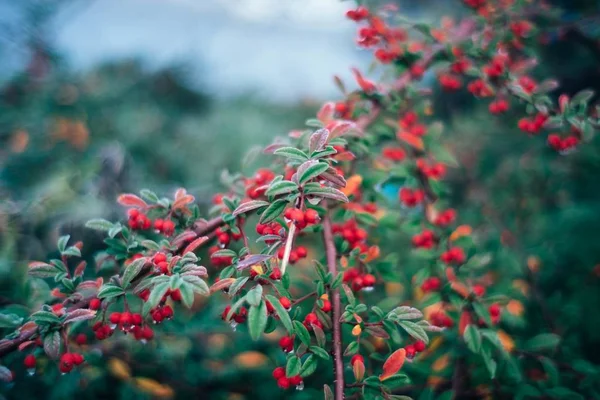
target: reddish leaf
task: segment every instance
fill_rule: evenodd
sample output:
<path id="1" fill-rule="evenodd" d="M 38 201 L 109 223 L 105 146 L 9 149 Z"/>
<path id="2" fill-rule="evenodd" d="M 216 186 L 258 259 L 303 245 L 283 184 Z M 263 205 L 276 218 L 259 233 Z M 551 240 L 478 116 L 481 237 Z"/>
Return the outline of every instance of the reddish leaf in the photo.
<path id="1" fill-rule="evenodd" d="M 316 115 L 318 120 L 324 123 L 326 123 L 332 120 L 335 112 L 335 104 L 332 102 L 328 102 L 324 104 L 323 105 Z"/>
<path id="2" fill-rule="evenodd" d="M 182 245 L 183 243 L 193 239 L 196 238 L 197 234 L 193 231 L 192 230 L 188 230 L 183 232 L 176 237 L 172 240 L 172 245 L 178 247 Z"/>
<path id="3" fill-rule="evenodd" d="M 83 276 L 87 264 L 85 261 L 81 261 L 76 268 L 74 272 L 74 276 Z"/>
<path id="4" fill-rule="evenodd" d="M 22 351 L 31 345 L 35 344 L 37 342 L 33 340 L 29 340 L 22 343 L 18 346 L 18 350 L 21 351 Z"/>
<path id="5" fill-rule="evenodd" d="M 463 311 L 460 316 L 459 322 L 459 326 L 458 331 L 459 329 L 459 335 L 461 336 L 463 335 L 467 325 L 471 324 L 472 322 L 471 314 L 467 311 Z"/>
<path id="6" fill-rule="evenodd" d="M 63 322 L 63 324 L 71 323 L 79 321 L 89 320 L 94 318 L 96 314 L 96 311 L 87 309 L 77 309 L 67 314 Z"/>
<path id="7" fill-rule="evenodd" d="M 142 199 L 139 197 L 133 194 L 122 194 L 117 199 L 118 203 L 124 206 L 131 207 L 135 207 L 144 208 L 148 206 L 146 202 Z"/>
<path id="8" fill-rule="evenodd" d="M 210 288 L 210 292 L 213 293 L 227 288 L 237 280 L 234 278 L 226 278 L 228 279 L 223 279 L 213 284 Z"/>
<path id="9" fill-rule="evenodd" d="M 402 367 L 405 361 L 406 356 L 406 352 L 404 348 L 401 348 L 390 355 L 385 362 L 383 366 L 383 373 L 379 376 L 380 382 L 391 377 L 397 373 Z"/>
<path id="10" fill-rule="evenodd" d="M 203 236 L 198 238 L 193 241 L 186 247 L 182 253 L 184 255 L 189 252 L 193 251 L 207 241 L 208 241 L 209 237 L 207 236 Z"/>
<path id="11" fill-rule="evenodd" d="M 358 382 L 362 381 L 363 378 L 365 373 L 365 366 L 362 360 L 356 360 L 353 365 L 352 367 L 354 376 L 356 381 Z"/>

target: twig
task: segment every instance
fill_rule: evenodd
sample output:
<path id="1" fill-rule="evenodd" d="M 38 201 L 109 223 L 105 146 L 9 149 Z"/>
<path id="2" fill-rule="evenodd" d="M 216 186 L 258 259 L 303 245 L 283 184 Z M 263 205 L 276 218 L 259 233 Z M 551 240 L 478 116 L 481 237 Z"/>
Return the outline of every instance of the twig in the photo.
<path id="1" fill-rule="evenodd" d="M 335 400 L 344 400 L 344 376 L 342 356 L 342 343 L 340 318 L 341 314 L 341 308 L 339 288 L 331 290 L 332 315 L 333 333 L 333 339 L 332 354 L 334 359 L 335 391 Z M 330 217 L 327 213 L 323 219 L 323 237 L 325 246 L 328 269 L 333 277 L 337 276 L 337 258 Z"/>
<path id="2" fill-rule="evenodd" d="M 292 246 L 294 238 L 296 227 L 295 223 L 291 221 L 284 250 L 284 253 L 281 266 L 281 271 L 282 275 L 284 275 L 288 264 Z"/>

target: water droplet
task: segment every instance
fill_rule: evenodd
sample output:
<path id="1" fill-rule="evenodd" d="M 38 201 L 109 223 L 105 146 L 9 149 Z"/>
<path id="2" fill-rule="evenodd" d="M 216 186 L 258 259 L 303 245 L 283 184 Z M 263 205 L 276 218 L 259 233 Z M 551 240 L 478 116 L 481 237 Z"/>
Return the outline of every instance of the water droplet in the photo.
<path id="1" fill-rule="evenodd" d="M 238 323 L 234 321 L 233 320 L 230 324 L 231 327 L 234 332 L 236 331 L 238 324 Z"/>
<path id="2" fill-rule="evenodd" d="M 35 368 L 31 368 L 27 369 L 27 372 L 29 376 L 33 376 L 35 374 L 36 370 Z"/>
<path id="3" fill-rule="evenodd" d="M 300 384 L 296 386 L 296 390 L 301 391 L 304 389 L 304 382 L 301 382 Z"/>

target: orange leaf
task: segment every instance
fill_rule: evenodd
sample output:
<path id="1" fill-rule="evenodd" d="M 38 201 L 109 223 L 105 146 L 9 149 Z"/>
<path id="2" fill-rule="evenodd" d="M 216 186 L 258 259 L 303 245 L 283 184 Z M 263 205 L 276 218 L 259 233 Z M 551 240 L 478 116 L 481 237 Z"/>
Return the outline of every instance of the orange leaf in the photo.
<path id="1" fill-rule="evenodd" d="M 403 141 L 412 147 L 418 150 L 424 150 L 424 144 L 423 140 L 419 137 L 412 134 L 408 132 L 401 131 L 397 133 L 397 137 L 398 139 Z"/>
<path id="2" fill-rule="evenodd" d="M 451 287 L 456 293 L 460 295 L 464 298 L 468 297 L 470 293 L 467 287 L 463 284 L 459 282 L 455 281 L 451 283 Z"/>
<path id="3" fill-rule="evenodd" d="M 379 246 L 375 245 L 372 246 L 370 246 L 367 252 L 366 256 L 364 260 L 365 263 L 368 263 L 380 257 L 380 250 Z"/>
<path id="4" fill-rule="evenodd" d="M 355 191 L 359 188 L 362 183 L 362 176 L 360 175 L 353 175 L 347 179 L 347 183 L 345 187 L 340 190 L 347 196 L 353 195 Z"/>
<path id="5" fill-rule="evenodd" d="M 144 208 L 148 206 L 146 202 L 137 196 L 132 194 L 122 194 L 117 198 L 118 203 L 124 206 L 130 206 L 135 207 Z"/>
<path id="6" fill-rule="evenodd" d="M 458 227 L 457 227 L 455 231 L 450 235 L 450 241 L 454 241 L 462 237 L 471 235 L 472 231 L 472 228 L 468 225 L 462 225 Z"/>
<path id="7" fill-rule="evenodd" d="M 390 355 L 385 362 L 383 366 L 383 373 L 379 377 L 380 381 L 384 381 L 384 380 L 389 378 L 396 374 L 402 367 L 405 361 L 406 356 L 406 352 L 404 348 L 401 348 Z"/>

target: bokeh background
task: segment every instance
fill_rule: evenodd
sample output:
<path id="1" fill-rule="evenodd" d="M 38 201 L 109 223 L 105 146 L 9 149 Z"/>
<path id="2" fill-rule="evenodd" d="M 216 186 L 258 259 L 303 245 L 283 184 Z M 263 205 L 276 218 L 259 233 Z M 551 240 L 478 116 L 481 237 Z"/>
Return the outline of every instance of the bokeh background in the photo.
<path id="1" fill-rule="evenodd" d="M 123 212 L 115 203 L 116 194 L 148 188 L 165 195 L 184 185 L 206 211 L 225 171 L 249 172 L 262 162 L 245 156 L 249 149 L 267 144 L 312 117 L 323 100 L 340 98 L 332 79 L 334 73 L 351 84 L 350 66 L 369 67 L 370 55 L 353 44 L 356 26 L 343 15 L 355 3 L 325 0 L 0 0 L 0 305 L 2 311 L 24 315 L 49 297 L 47 284 L 26 280 L 27 260 L 44 259 L 53 253 L 57 237 L 67 233 L 85 243 L 84 256 L 91 261 L 102 240 L 82 226 L 89 218 L 123 219 Z M 566 327 L 568 344 L 579 354 L 600 346 L 600 314 L 594 311 L 600 300 L 600 234 L 600 155 L 597 141 L 568 156 L 557 156 L 539 140 L 528 138 L 501 120 L 490 125 L 486 107 L 464 94 L 441 94 L 432 74 L 423 83 L 434 87 L 434 108 L 446 126 L 446 142 L 458 154 L 462 167 L 452 173 L 453 203 L 466 222 L 483 232 L 479 245 L 505 261 L 498 273 L 520 275 L 527 266 L 536 268 L 536 285 L 556 319 Z M 144 346 L 122 339 L 107 347 L 90 347 L 89 366 L 81 373 L 58 378 L 50 365 L 46 374 L 27 378 L 16 368 L 16 382 L 0 387 L 5 398 L 190 398 L 313 398 L 319 394 L 312 390 L 282 394 L 269 378 L 277 353 L 272 341 L 252 342 L 243 330 L 233 336 L 230 328 L 217 320 L 221 307 L 212 300 L 164 325 L 160 342 Z M 566 94 L 600 86 L 599 2 L 565 0 L 549 2 L 564 10 L 541 49 L 539 76 L 556 76 Z M 456 0 L 405 1 L 396 2 L 407 17 L 430 21 L 465 11 Z M 542 314 L 533 304 L 528 311 L 528 323 L 516 322 L 513 328 L 524 333 Z M 405 282 L 403 291 L 390 293 L 400 302 L 410 291 Z M 586 359 L 600 363 L 600 354 L 587 352 Z"/>

